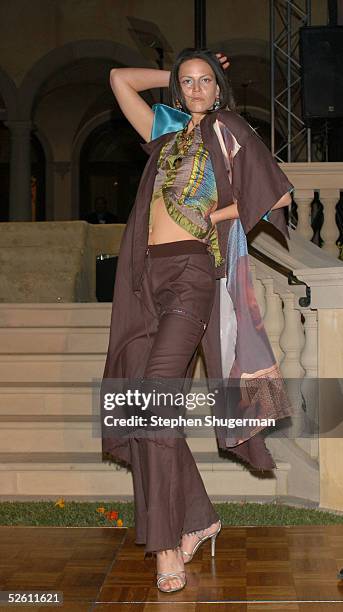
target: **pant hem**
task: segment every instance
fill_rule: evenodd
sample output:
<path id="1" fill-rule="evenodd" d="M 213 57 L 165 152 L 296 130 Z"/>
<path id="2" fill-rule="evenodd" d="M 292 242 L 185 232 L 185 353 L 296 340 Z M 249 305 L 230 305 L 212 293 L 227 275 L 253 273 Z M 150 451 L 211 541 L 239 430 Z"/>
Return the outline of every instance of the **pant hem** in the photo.
<path id="1" fill-rule="evenodd" d="M 162 547 L 156 548 L 148 547 L 150 548 L 145 548 L 144 551 L 146 553 L 158 552 L 166 550 L 175 549 L 180 545 L 181 540 L 182 536 L 193 532 L 196 531 L 204 530 L 211 526 L 214 523 L 218 522 L 220 519 L 219 515 L 216 519 L 211 521 L 204 526 L 197 527 L 192 529 L 193 530 L 186 531 L 182 531 L 180 538 L 177 544 L 173 546 L 174 545 L 171 545 L 167 544 Z M 146 542 L 141 542 L 135 541 L 135 544 L 139 545 L 143 544 L 146 546 Z"/>
<path id="2" fill-rule="evenodd" d="M 204 530 L 211 526 L 214 523 L 218 522 L 220 519 L 219 515 L 217 519 L 212 521 L 205 526 L 197 527 L 187 531 L 182 531 L 182 536 L 185 535 L 186 535 L 195 531 L 199 531 Z"/>
<path id="3" fill-rule="evenodd" d="M 149 553 L 156 552 L 156 553 L 161 552 L 167 550 L 174 550 L 180 546 L 180 539 L 177 544 L 173 546 L 168 544 L 163 547 L 164 548 L 158 547 L 160 548 L 153 548 L 145 549 L 144 551 L 145 553 Z"/>

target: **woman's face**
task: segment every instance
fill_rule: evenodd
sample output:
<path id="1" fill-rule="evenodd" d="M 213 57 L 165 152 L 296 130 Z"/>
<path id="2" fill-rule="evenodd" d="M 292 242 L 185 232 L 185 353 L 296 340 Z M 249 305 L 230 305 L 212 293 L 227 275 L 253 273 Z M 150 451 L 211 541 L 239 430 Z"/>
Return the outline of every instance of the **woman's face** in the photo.
<path id="1" fill-rule="evenodd" d="M 178 76 L 181 89 L 188 110 L 192 113 L 204 113 L 212 107 L 217 96 L 219 96 L 219 88 L 216 82 L 215 75 L 210 65 L 206 61 L 196 58 L 183 62 L 180 67 Z"/>

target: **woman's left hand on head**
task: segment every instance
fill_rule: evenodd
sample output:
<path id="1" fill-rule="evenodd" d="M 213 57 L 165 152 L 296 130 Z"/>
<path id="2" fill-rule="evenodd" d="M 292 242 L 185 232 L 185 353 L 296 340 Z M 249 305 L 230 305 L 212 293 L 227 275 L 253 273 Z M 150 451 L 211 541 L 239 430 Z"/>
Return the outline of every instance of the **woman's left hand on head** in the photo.
<path id="1" fill-rule="evenodd" d="M 215 54 L 221 64 L 221 65 L 224 71 L 225 70 L 229 67 L 230 63 L 230 62 L 227 57 L 227 56 L 220 52 L 219 52 Z"/>

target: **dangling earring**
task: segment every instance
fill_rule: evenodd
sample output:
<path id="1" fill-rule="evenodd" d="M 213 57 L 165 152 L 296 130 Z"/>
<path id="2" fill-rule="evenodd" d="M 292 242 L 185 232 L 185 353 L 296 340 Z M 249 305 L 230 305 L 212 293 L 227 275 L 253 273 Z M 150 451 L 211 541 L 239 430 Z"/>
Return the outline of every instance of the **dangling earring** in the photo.
<path id="1" fill-rule="evenodd" d="M 216 98 L 216 99 L 213 105 L 212 110 L 217 110 L 219 108 L 220 104 L 220 102 L 219 98 Z"/>
<path id="2" fill-rule="evenodd" d="M 178 98 L 175 103 L 175 105 L 177 109 L 182 110 L 182 105 L 180 101 L 179 100 Z"/>

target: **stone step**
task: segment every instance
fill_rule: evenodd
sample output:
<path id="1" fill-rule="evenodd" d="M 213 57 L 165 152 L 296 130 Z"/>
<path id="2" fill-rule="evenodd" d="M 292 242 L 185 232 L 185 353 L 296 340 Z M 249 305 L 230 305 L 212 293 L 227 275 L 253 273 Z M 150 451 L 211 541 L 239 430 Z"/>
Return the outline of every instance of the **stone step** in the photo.
<path id="1" fill-rule="evenodd" d="M 69 418 L 74 415 L 95 416 L 99 414 L 100 404 L 100 379 L 93 384 L 91 383 L 78 384 L 71 382 L 67 385 L 63 383 L 57 384 L 53 382 L 39 385 L 34 383 L 29 386 L 28 382 L 18 383 L 14 386 L 6 384 L 0 384 L 0 420 L 9 420 L 18 421 L 22 418 L 29 420 L 31 414 L 37 421 L 41 415 L 42 420 L 57 418 L 62 419 L 64 415 Z M 187 417 L 194 418 L 202 415 L 211 414 L 211 408 L 205 404 L 197 406 L 194 410 L 188 409 L 186 413 Z M 199 391 L 200 387 L 197 383 L 193 391 Z"/>
<path id="2" fill-rule="evenodd" d="M 78 355 L 44 355 L 40 354 L 34 355 L 0 355 L 0 380 L 11 386 L 15 383 L 29 383 L 37 385 L 49 383 L 63 383 L 74 384 L 95 383 L 102 377 L 105 363 L 105 355 L 90 354 Z"/>
<path id="3" fill-rule="evenodd" d="M 115 463 L 102 462 L 99 414 L 99 388 L 105 363 L 112 304 L 92 303 L 4 304 L 0 305 L 0 378 L 1 382 L 0 405 L 0 495 L 13 499 L 27 497 L 38 498 L 64 495 L 69 497 L 84 498 L 115 496 L 119 499 L 133 496 L 131 472 Z M 288 462 L 279 462 L 274 475 L 256 475 L 237 462 L 232 454 L 224 459 L 218 455 L 216 440 L 212 429 L 206 428 L 206 437 L 190 436 L 186 440 L 198 464 L 205 486 L 211 495 L 273 495 L 287 493 Z M 210 408 L 198 406 L 195 414 L 191 411 L 186 415 L 210 414 Z M 98 430 L 93 435 L 95 424 Z"/>
<path id="4" fill-rule="evenodd" d="M 44 386 L 33 385 L 29 386 L 26 382 L 15 386 L 0 385 L 0 421 L 12 421 L 17 424 L 23 421 L 51 421 L 56 420 L 61 421 L 65 420 L 69 422 L 74 420 L 79 421 L 81 417 L 85 420 L 99 419 L 100 403 L 100 388 L 98 380 L 97 385 L 78 385 L 71 383 L 67 387 L 65 384 L 57 385 L 52 383 Z M 186 417 L 193 418 L 211 414 L 211 408 L 206 405 L 199 406 L 194 410 L 186 410 Z M 201 435 L 207 436 L 208 427 L 204 427 Z"/>
<path id="5" fill-rule="evenodd" d="M 29 383 L 17 383 L 13 386 L 7 385 L 0 385 L 0 420 L 5 416 L 7 420 L 11 419 L 16 420 L 23 418 L 30 418 L 30 414 L 36 419 L 42 417 L 58 418 L 80 416 L 91 416 L 97 403 L 98 393 L 98 387 L 95 388 L 87 385 L 76 385 L 74 382 L 67 386 L 63 385 L 54 385 L 53 383 L 37 385 L 29 385 Z"/>
<path id="6" fill-rule="evenodd" d="M 48 496 L 67 496 L 71 499 L 113 496 L 114 499 L 133 498 L 132 476 L 130 470 L 115 463 L 102 462 L 100 453 L 68 453 L 62 456 L 58 453 L 18 453 L 14 459 L 13 454 L 0 453 L 0 484 L 1 496 L 15 500 L 25 496 L 34 499 L 41 499 Z M 266 473 L 262 477 L 227 459 L 219 458 L 217 453 L 195 453 L 195 459 L 206 489 L 211 499 L 244 495 L 263 496 L 287 495 L 287 478 L 290 465 L 284 462 L 278 462 L 274 474 Z"/>
<path id="7" fill-rule="evenodd" d="M 12 387 L 15 383 L 39 386 L 43 385 L 72 384 L 78 386 L 84 384 L 98 384 L 103 375 L 105 363 L 105 354 L 101 353 L 69 354 L 62 353 L 54 355 L 37 353 L 38 354 L 8 355 L 0 355 L 0 379 L 3 385 Z M 200 363 L 200 359 L 198 359 L 198 367 Z M 196 371 L 195 376 L 198 375 Z"/>
<path id="8" fill-rule="evenodd" d="M 111 308 L 111 304 L 94 303 L 60 303 L 58 304 L 0 304 L 0 354 L 79 353 L 106 353 L 108 344 Z"/>
<path id="9" fill-rule="evenodd" d="M 100 397 L 99 392 L 99 384 L 94 385 L 88 384 L 78 385 L 72 382 L 68 385 L 52 383 L 30 385 L 26 383 L 16 383 L 15 387 L 7 384 L 0 385 L 0 419 L 19 421 L 21 418 L 30 419 L 30 414 L 36 420 L 49 418 L 58 418 L 78 416 L 89 416 L 99 414 Z M 196 412 L 190 410 L 186 413 L 190 417 L 195 417 L 201 415 L 210 414 L 210 408 L 205 405 L 197 407 Z"/>
<path id="10" fill-rule="evenodd" d="M 29 452 L 33 449 L 37 452 L 49 452 L 52 448 L 56 453 L 81 452 L 89 453 L 101 451 L 101 434 L 99 418 L 81 415 L 70 417 L 66 416 L 59 420 L 48 415 L 43 421 L 41 416 L 35 418 L 34 415 L 21 417 L 15 421 L 2 417 L 0 421 L 0 447 L 2 452 L 15 453 L 19 448 L 21 452 Z M 212 428 L 205 428 L 205 431 L 191 431 L 186 429 L 187 441 L 192 451 L 210 451 L 215 452 L 217 448 L 216 439 Z"/>
<path id="11" fill-rule="evenodd" d="M 86 327 L 102 327 L 109 328 L 110 322 L 112 303 L 84 302 L 71 302 L 67 303 L 63 303 L 0 303 L 0 328 L 49 328 L 54 329 L 60 327 L 76 327 L 81 328 Z"/>
<path id="12" fill-rule="evenodd" d="M 73 327 L 41 328 L 29 327 L 0 328 L 0 355 L 43 354 L 105 354 L 107 350 L 109 335 L 109 329 L 106 327 Z"/>

